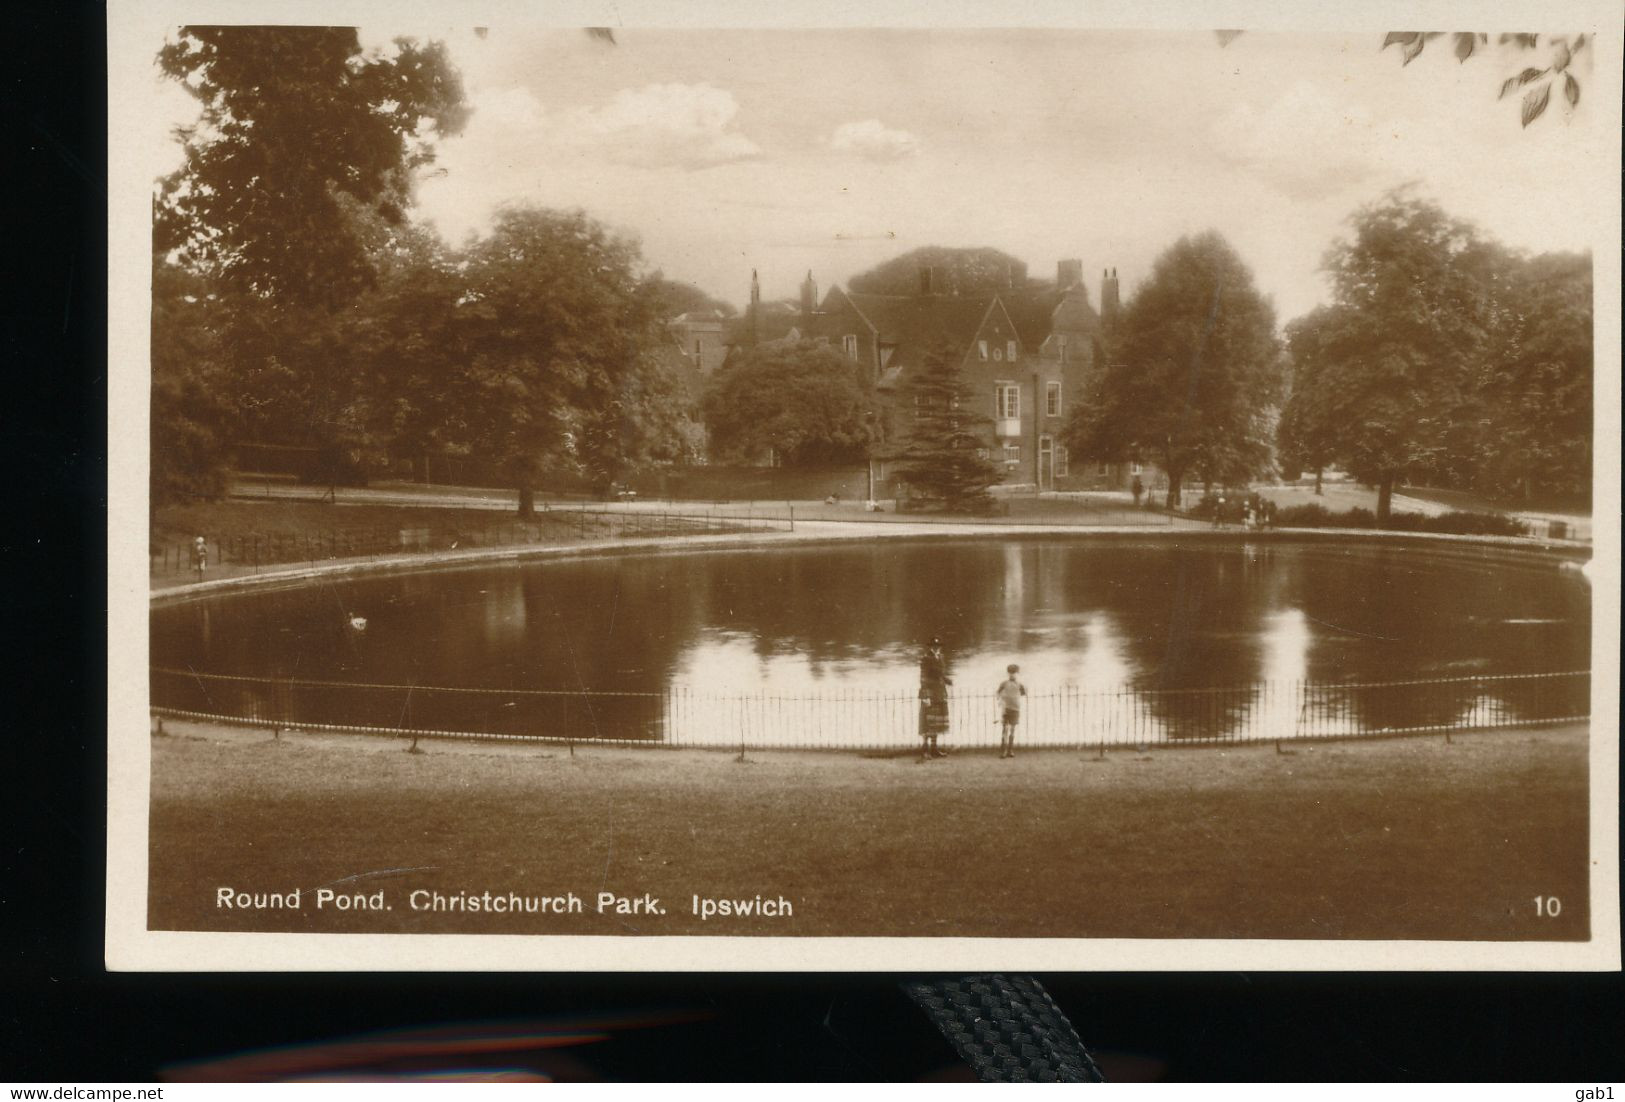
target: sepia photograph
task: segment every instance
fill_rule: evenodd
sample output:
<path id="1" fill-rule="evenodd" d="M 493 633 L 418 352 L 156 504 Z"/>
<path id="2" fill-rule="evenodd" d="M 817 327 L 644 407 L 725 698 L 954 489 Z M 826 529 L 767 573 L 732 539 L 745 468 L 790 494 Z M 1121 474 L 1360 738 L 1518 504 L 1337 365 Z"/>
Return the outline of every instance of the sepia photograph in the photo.
<path id="1" fill-rule="evenodd" d="M 600 26 L 554 11 L 116 4 L 110 11 L 112 285 L 108 961 L 111 968 L 893 968 L 897 966 L 1617 969 L 1620 12 L 1602 5 L 1271 15 L 1215 29 L 1222 6 L 1082 13 L 1027 6 L 884 7 L 868 27 L 808 14 L 644 5 Z"/>

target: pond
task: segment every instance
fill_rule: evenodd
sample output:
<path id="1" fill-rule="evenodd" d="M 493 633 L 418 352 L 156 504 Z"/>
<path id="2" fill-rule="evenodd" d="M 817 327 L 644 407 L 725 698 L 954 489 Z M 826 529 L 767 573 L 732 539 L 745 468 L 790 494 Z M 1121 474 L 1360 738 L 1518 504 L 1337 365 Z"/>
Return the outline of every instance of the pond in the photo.
<path id="1" fill-rule="evenodd" d="M 940 636 L 954 681 L 957 738 L 971 744 L 998 740 L 992 692 L 1015 662 L 1030 693 L 1024 738 L 1037 742 L 1132 743 L 1185 738 L 1279 737 L 1459 725 L 1477 715 L 1513 721 L 1586 714 L 1588 678 L 1501 678 L 1590 668 L 1590 587 L 1580 573 L 1545 558 L 1484 549 L 1278 541 L 1218 542 L 1165 539 L 896 541 L 554 561 L 319 581 L 304 586 L 254 590 L 153 609 L 151 644 L 154 673 L 154 703 L 201 712 L 364 726 L 710 744 L 895 745 L 911 736 L 921 643 Z"/>

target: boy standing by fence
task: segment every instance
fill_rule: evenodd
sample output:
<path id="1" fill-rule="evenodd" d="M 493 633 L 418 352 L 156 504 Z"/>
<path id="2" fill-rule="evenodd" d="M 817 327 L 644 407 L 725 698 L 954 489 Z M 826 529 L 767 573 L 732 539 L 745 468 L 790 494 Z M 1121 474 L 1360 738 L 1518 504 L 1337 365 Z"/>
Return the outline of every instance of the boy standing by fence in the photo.
<path id="1" fill-rule="evenodd" d="M 1015 731 L 1019 723 L 1023 697 L 1028 693 L 1018 677 L 1019 666 L 1011 663 L 1007 668 L 1007 679 L 999 685 L 996 693 L 1002 711 L 1001 758 L 1014 758 L 1013 747 Z"/>

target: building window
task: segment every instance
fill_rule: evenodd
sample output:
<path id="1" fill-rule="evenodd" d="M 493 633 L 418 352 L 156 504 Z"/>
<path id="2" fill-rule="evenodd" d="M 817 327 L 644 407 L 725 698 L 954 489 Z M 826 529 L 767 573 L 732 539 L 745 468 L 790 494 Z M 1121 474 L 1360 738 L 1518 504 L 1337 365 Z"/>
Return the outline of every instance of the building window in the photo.
<path id="1" fill-rule="evenodd" d="M 1019 464 L 1021 460 L 1021 448 L 1019 444 L 1007 444 L 1003 446 L 1003 460 L 1007 466 L 1014 466 Z"/>
<path id="2" fill-rule="evenodd" d="M 1130 473 L 1133 475 L 1139 475 L 1143 473 L 1143 470 L 1141 464 L 1136 462 L 1137 463 L 1131 463 L 1130 468 Z"/>
<path id="3" fill-rule="evenodd" d="M 1001 361 L 1004 359 L 1003 351 L 995 346 L 992 353 L 993 358 L 996 362 Z"/>
<path id="4" fill-rule="evenodd" d="M 1006 359 L 1010 362 L 1016 362 L 1018 358 L 1017 342 L 1009 339 L 1006 343 Z"/>
<path id="5" fill-rule="evenodd" d="M 842 348 L 845 355 L 849 358 L 855 360 L 858 358 L 858 337 L 854 334 L 850 334 L 842 336 Z"/>
<path id="6" fill-rule="evenodd" d="M 1046 384 L 1046 416 L 1057 417 L 1061 415 L 1061 382 L 1051 381 Z"/>
<path id="7" fill-rule="evenodd" d="M 1057 336 L 1056 338 L 1059 361 L 1064 364 L 1068 362 L 1067 357 L 1067 340 L 1065 336 Z"/>
<path id="8" fill-rule="evenodd" d="M 979 460 L 988 460 L 990 457 L 990 449 L 983 447 L 976 448 L 976 455 Z"/>
<path id="9" fill-rule="evenodd" d="M 1020 417 L 1020 388 L 1018 384 L 1010 383 L 1001 383 L 996 385 L 996 416 L 1001 419 L 1015 419 Z"/>
<path id="10" fill-rule="evenodd" d="M 1104 462 L 1097 463 L 1097 474 L 1103 476 L 1109 475 L 1110 471 L 1110 467 L 1108 463 Z"/>
<path id="11" fill-rule="evenodd" d="M 701 340 L 697 338 L 695 341 L 694 354 L 696 359 L 700 358 L 702 354 L 702 344 Z"/>
<path id="12" fill-rule="evenodd" d="M 1063 446 L 1057 445 L 1055 450 L 1054 471 L 1056 477 L 1066 477 L 1069 473 L 1069 462 L 1068 449 Z"/>
<path id="13" fill-rule="evenodd" d="M 913 396 L 913 416 L 917 420 L 922 416 L 926 403 L 923 395 L 917 394 Z"/>
<path id="14" fill-rule="evenodd" d="M 986 362 L 989 358 L 989 351 L 988 342 L 980 339 L 977 343 L 979 360 Z"/>

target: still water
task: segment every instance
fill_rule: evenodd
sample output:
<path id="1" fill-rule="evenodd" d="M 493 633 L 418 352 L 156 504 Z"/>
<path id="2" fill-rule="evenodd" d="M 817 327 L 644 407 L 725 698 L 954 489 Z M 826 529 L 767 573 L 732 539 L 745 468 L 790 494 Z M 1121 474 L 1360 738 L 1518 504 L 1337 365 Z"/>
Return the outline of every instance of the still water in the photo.
<path id="1" fill-rule="evenodd" d="M 1276 542 L 1210 543 L 973 540 L 961 542 L 881 543 L 550 562 L 321 582 L 304 587 L 256 591 L 154 610 L 152 664 L 204 673 L 407 686 L 683 695 L 688 701 L 746 695 L 786 700 L 913 699 L 921 642 L 938 635 L 946 647 L 956 693 L 990 697 L 1009 663 L 1018 663 L 1035 704 L 1055 694 L 1160 694 L 1167 690 L 1302 683 L 1358 683 L 1582 670 L 1590 665 L 1590 588 L 1582 576 L 1547 560 L 1476 550 Z M 667 703 L 657 718 L 600 704 L 590 715 L 534 722 L 587 724 L 604 737 L 671 737 L 684 720 Z M 791 741 L 841 721 L 826 710 L 788 723 Z M 692 729 L 739 723 L 713 708 L 692 713 Z M 530 706 L 471 694 L 459 708 Z M 434 693 L 420 690 L 415 699 L 421 717 Z M 1290 709 L 1249 698 L 1245 707 Z"/>

